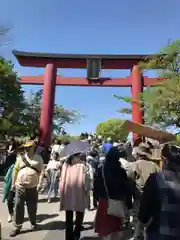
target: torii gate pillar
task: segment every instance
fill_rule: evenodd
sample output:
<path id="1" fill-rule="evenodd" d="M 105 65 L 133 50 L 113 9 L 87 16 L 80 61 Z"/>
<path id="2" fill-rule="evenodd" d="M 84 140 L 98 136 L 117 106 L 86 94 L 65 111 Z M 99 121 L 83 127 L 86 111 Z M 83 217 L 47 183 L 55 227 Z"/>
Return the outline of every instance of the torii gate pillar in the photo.
<path id="1" fill-rule="evenodd" d="M 144 124 L 143 112 L 141 103 L 140 102 L 140 95 L 143 91 L 143 85 L 144 87 L 143 81 L 143 77 L 140 69 L 138 65 L 134 65 L 132 69 L 131 77 L 132 89 L 131 87 L 132 97 L 132 120 L 135 124 L 136 123 Z M 138 135 L 134 133 L 133 136 L 133 140 L 136 140 L 137 136 Z"/>
<path id="2" fill-rule="evenodd" d="M 55 93 L 56 81 L 57 70 L 56 66 L 52 63 L 48 64 L 47 63 L 44 77 L 44 79 L 43 96 L 42 101 L 41 113 L 40 122 L 40 140 L 41 144 L 43 144 L 45 148 L 48 148 L 51 140 L 52 124 L 54 108 Z"/>

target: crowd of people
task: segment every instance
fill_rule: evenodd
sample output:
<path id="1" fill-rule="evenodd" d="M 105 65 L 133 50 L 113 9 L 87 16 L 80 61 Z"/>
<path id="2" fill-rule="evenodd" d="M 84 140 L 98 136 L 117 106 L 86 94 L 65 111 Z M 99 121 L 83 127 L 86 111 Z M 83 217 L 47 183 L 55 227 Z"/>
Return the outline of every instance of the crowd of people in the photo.
<path id="1" fill-rule="evenodd" d="M 7 202 L 9 215 L 8 222 L 14 221 L 14 227 L 10 235 L 12 237 L 20 234 L 24 219 L 24 206 L 26 201 L 26 204 L 32 229 L 37 229 L 36 218 L 38 203 L 38 193 L 47 192 L 47 202 L 50 203 L 54 198 L 58 198 L 60 203 L 60 211 L 65 211 L 66 220 L 66 227 L 65 234 L 66 240 L 79 240 L 81 235 L 85 210 L 96 210 L 96 214 L 94 222 L 95 232 L 105 240 L 120 240 L 124 230 L 129 228 L 134 229 L 134 239 L 158 240 L 180 239 L 180 230 L 179 226 L 180 214 L 180 147 L 170 144 L 165 144 L 161 146 L 161 158 L 163 162 L 163 167 L 161 170 L 159 165 L 152 160 L 153 144 L 145 138 L 139 138 L 134 144 L 123 141 L 113 142 L 111 138 L 103 139 L 103 137 L 89 134 L 81 134 L 80 139 L 65 143 L 55 140 L 52 145 L 48 165 L 45 167 L 43 160 L 42 149 L 38 144 L 37 139 L 30 140 L 18 147 L 12 146 L 7 149 L 10 151 L 9 157 L 13 154 L 9 161 L 8 170 L 6 174 L 4 183 L 3 202 Z M 46 177 L 46 185 L 42 184 L 44 177 Z"/>

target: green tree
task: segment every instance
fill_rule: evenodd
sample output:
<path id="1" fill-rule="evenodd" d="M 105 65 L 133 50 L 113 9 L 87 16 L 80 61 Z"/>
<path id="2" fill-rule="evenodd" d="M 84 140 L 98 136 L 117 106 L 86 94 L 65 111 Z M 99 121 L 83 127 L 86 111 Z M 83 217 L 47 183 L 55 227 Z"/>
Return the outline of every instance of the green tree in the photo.
<path id="1" fill-rule="evenodd" d="M 80 138 L 80 136 L 73 136 L 66 134 L 64 135 L 62 135 L 57 138 L 57 139 L 62 141 L 62 143 L 68 142 L 74 140 L 79 140 Z"/>
<path id="2" fill-rule="evenodd" d="M 96 133 L 99 135 L 101 135 L 106 138 L 110 137 L 115 141 L 121 140 L 125 140 L 127 138 L 128 134 L 127 130 L 123 127 L 124 123 L 124 120 L 120 119 L 110 119 L 97 125 L 96 129 Z"/>
<path id="3" fill-rule="evenodd" d="M 7 134 L 11 135 L 15 129 L 18 129 L 21 124 L 21 110 L 22 110 L 24 106 L 24 102 L 23 91 L 21 90 L 21 86 L 19 85 L 18 80 L 17 74 L 14 70 L 14 67 L 11 61 L 6 61 L 1 55 L 0 58 L 0 134 L 3 138 L 5 134 Z M 3 25 L 0 25 L 0 47 L 3 47 L 9 44 L 8 37 L 8 33 L 10 32 L 11 28 Z"/>
<path id="4" fill-rule="evenodd" d="M 173 127 L 180 128 L 180 75 L 180 40 L 174 40 L 176 41 L 169 42 L 167 46 L 162 49 L 157 55 L 152 58 L 140 63 L 141 70 L 157 70 L 158 76 L 166 79 L 168 79 L 164 81 L 153 86 L 147 87 L 141 95 L 139 101 L 141 101 L 144 106 L 145 118 L 145 122 L 148 124 L 156 124 L 163 128 L 175 126 Z M 118 96 L 114 95 L 117 99 L 125 101 L 127 103 L 132 103 L 132 98 Z M 131 113 L 131 106 L 126 109 L 121 109 L 120 112 Z"/>
<path id="5" fill-rule="evenodd" d="M 40 119 L 41 107 L 43 90 L 40 90 L 36 92 L 31 92 L 29 97 L 28 97 L 26 101 L 27 103 L 27 107 L 25 111 L 24 112 L 24 125 L 29 133 L 30 134 L 34 134 L 32 133 L 38 132 Z M 63 134 L 64 130 L 64 125 L 67 124 L 72 124 L 77 121 L 81 119 L 82 115 L 80 115 L 77 111 L 64 109 L 63 106 L 55 104 L 54 108 L 53 125 L 53 132 L 55 135 L 59 135 Z"/>
<path id="6" fill-rule="evenodd" d="M 120 96 L 116 94 L 113 94 L 113 96 L 117 99 L 122 101 L 128 104 L 129 106 L 126 108 L 122 108 L 119 110 L 118 111 L 118 112 L 126 114 L 132 114 L 132 110 L 131 106 L 132 102 L 132 98 L 130 97 L 125 96 L 125 97 Z"/>
<path id="7" fill-rule="evenodd" d="M 167 79 L 154 87 L 148 87 L 144 92 L 141 97 L 144 105 L 146 121 L 150 124 L 155 123 L 162 127 L 171 127 L 180 128 L 180 68 L 180 40 L 175 40 L 177 41 L 169 42 L 167 46 L 160 51 L 160 56 L 146 62 L 140 64 L 142 69 L 154 69 L 152 70 L 161 69 L 158 71 L 159 77 Z"/>
<path id="8" fill-rule="evenodd" d="M 23 109 L 25 105 L 24 99 L 23 92 L 20 85 L 18 81 L 18 78 L 16 73 L 13 69 L 13 65 L 10 61 L 6 61 L 4 58 L 0 57 L 0 132 L 2 135 L 6 133 L 11 134 L 14 130 L 14 129 L 19 127 L 21 124 L 21 112 Z"/>

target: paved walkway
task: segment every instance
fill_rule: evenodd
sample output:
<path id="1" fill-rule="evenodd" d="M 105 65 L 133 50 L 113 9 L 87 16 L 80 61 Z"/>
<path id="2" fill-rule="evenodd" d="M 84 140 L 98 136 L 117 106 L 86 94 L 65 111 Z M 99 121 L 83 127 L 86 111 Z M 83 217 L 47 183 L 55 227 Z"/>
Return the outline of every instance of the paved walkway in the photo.
<path id="1" fill-rule="evenodd" d="M 39 198 L 38 213 L 37 220 L 39 225 L 39 229 L 37 231 L 33 232 L 30 231 L 30 224 L 27 217 L 27 212 L 25 215 L 25 222 L 23 226 L 22 233 L 18 236 L 14 238 L 10 238 L 9 235 L 13 227 L 12 223 L 7 223 L 7 206 L 0 201 L 0 207 L 1 211 L 0 213 L 0 217 L 2 228 L 2 239 L 7 240 L 11 239 L 18 240 L 31 240 L 35 239 L 42 240 L 61 240 L 65 239 L 64 234 L 65 223 L 64 225 L 65 216 L 64 212 L 59 212 L 59 202 L 47 203 L 44 196 L 42 194 Z M 82 233 L 82 239 L 87 240 L 95 240 L 99 239 L 94 232 L 93 228 L 93 224 L 95 213 L 95 211 L 87 211 L 85 215 L 84 224 L 85 229 Z M 128 237 L 124 237 L 123 240 L 128 240 Z M 125 235 L 129 235 L 129 233 L 125 233 Z M 1 199 L 1 193 L 0 196 Z"/>
<path id="2" fill-rule="evenodd" d="M 64 233 L 65 223 L 64 225 L 65 216 L 64 212 L 59 212 L 59 203 L 57 202 L 53 203 L 53 202 L 49 204 L 45 202 L 44 196 L 40 196 L 40 198 L 38 208 L 38 213 L 37 220 L 39 225 L 39 229 L 37 231 L 33 232 L 30 231 L 30 224 L 27 217 L 27 213 L 26 212 L 25 218 L 25 222 L 23 226 L 22 233 L 18 236 L 12 239 L 19 240 L 33 240 L 31 239 L 46 240 L 51 239 L 55 240 L 64 239 Z M 0 215 L 1 222 L 2 228 L 2 239 L 10 239 L 9 237 L 9 233 L 10 233 L 13 226 L 12 223 L 7 223 L 7 211 L 6 204 L 0 203 L 1 212 Z M 82 234 L 82 237 L 85 237 L 84 239 L 90 239 L 86 237 L 93 237 L 93 240 L 96 236 L 93 230 L 93 223 L 95 212 L 93 211 L 91 212 L 87 211 L 85 216 L 84 225 L 85 229 Z"/>

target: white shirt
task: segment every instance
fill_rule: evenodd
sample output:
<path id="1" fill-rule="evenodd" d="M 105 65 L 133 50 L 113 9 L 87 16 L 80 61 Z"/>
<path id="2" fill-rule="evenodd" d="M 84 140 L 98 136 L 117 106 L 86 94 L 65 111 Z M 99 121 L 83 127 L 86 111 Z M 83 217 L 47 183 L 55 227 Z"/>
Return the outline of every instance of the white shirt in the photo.
<path id="1" fill-rule="evenodd" d="M 90 164 L 88 163 L 86 163 L 87 169 L 87 173 L 86 173 L 88 176 L 88 180 L 89 182 L 85 184 L 88 184 L 88 190 L 92 190 L 93 186 L 93 170 Z"/>
<path id="2" fill-rule="evenodd" d="M 41 156 L 37 154 L 34 154 L 31 160 L 26 154 L 26 160 L 31 166 L 39 171 L 39 174 L 33 169 L 27 166 L 20 155 L 17 156 L 17 158 L 14 169 L 15 168 L 17 172 L 17 176 L 16 183 L 14 183 L 18 186 L 25 186 L 26 188 L 30 188 L 37 187 L 37 186 L 39 182 L 39 176 L 44 173 L 44 164 L 43 160 Z"/>
<path id="3" fill-rule="evenodd" d="M 46 171 L 47 170 L 54 170 L 52 169 L 56 170 L 60 168 L 60 162 L 55 160 L 50 160 L 47 165 Z"/>
<path id="4" fill-rule="evenodd" d="M 59 155 L 64 148 L 64 145 L 63 145 L 56 144 L 52 146 L 51 155 L 52 156 L 56 151 Z"/>
<path id="5" fill-rule="evenodd" d="M 132 156 L 136 158 L 138 151 L 138 147 L 134 147 L 132 151 Z"/>
<path id="6" fill-rule="evenodd" d="M 120 158 L 120 160 L 122 167 L 126 170 L 130 167 L 131 163 L 126 160 L 127 159 Z"/>
<path id="7" fill-rule="evenodd" d="M 132 162 L 128 162 L 126 159 L 120 158 L 120 160 L 119 160 L 121 163 L 122 168 L 124 168 L 126 172 L 128 177 L 133 178 L 134 178 L 134 172 L 132 164 Z"/>

